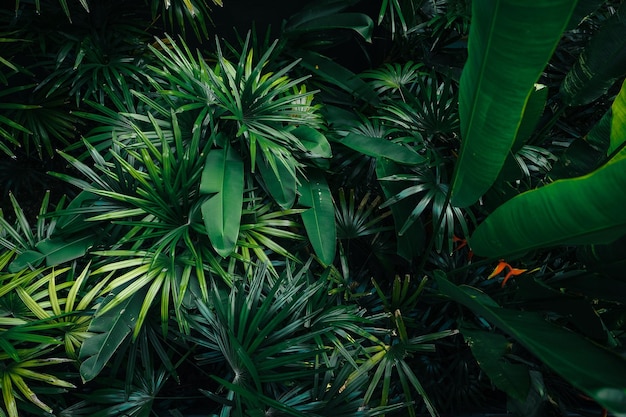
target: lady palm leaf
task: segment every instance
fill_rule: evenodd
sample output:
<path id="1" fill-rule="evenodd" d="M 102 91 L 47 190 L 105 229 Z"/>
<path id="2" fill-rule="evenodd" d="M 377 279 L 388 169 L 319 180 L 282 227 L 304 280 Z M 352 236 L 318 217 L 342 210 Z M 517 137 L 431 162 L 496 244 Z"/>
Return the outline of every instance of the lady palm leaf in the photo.
<path id="1" fill-rule="evenodd" d="M 411 90 L 415 83 L 427 73 L 419 70 L 423 67 L 423 64 L 409 61 L 403 65 L 386 63 L 380 68 L 363 72 L 362 77 L 370 81 L 372 87 L 376 90 L 379 95 L 385 95 L 389 94 L 394 95 L 398 93 L 402 101 L 406 101 L 403 91 Z"/>
<path id="2" fill-rule="evenodd" d="M 443 225 L 436 225 L 435 244 L 436 250 L 441 251 L 445 247 L 448 253 L 452 252 L 454 234 L 457 224 L 461 228 L 463 236 L 468 236 L 468 228 L 465 213 L 471 218 L 471 212 L 465 211 L 446 203 L 449 186 L 445 181 L 443 168 L 436 167 L 434 171 L 429 168 L 415 169 L 413 174 L 398 174 L 378 179 L 384 183 L 388 181 L 406 181 L 414 184 L 399 192 L 382 204 L 381 209 L 411 196 L 418 196 L 419 200 L 402 227 L 399 232 L 401 236 L 421 216 L 425 213 L 431 213 L 430 221 L 434 223 L 443 215 Z"/>

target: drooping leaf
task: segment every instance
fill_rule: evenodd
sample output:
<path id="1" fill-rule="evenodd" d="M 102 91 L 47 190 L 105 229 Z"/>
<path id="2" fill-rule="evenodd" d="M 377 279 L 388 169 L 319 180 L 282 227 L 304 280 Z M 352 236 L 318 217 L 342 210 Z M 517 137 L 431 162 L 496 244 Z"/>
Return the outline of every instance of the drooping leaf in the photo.
<path id="1" fill-rule="evenodd" d="M 97 239 L 97 235 L 88 235 L 69 241 L 59 238 L 48 238 L 41 241 L 36 244 L 37 251 L 33 250 L 26 251 L 20 255 L 9 265 L 9 272 L 16 272 L 28 266 L 37 267 L 45 258 L 47 266 L 55 266 L 67 262 L 85 255 L 88 249 L 96 243 Z"/>
<path id="2" fill-rule="evenodd" d="M 454 206 L 465 207 L 474 203 L 486 192 L 496 179 L 512 146 L 530 94 L 556 46 L 574 8 L 575 2 L 564 0 L 545 2 L 529 2 L 522 0 L 491 0 L 487 2 L 473 2 L 472 21 L 469 39 L 469 56 L 461 78 L 459 100 L 462 144 L 454 175 L 451 202 Z"/>
<path id="3" fill-rule="evenodd" d="M 295 172 L 295 160 L 288 158 L 274 158 L 274 168 L 267 162 L 264 157 L 258 154 L 256 165 L 263 179 L 263 181 L 268 192 L 274 199 L 279 206 L 284 209 L 290 209 L 293 205 L 295 201 L 296 195 L 297 184 Z"/>
<path id="4" fill-rule="evenodd" d="M 571 331 L 546 321 L 540 313 L 512 310 L 499 307 L 493 302 L 485 303 L 475 296 L 471 288 L 459 287 L 450 282 L 442 271 L 435 271 L 434 276 L 440 291 L 468 308 L 510 335 L 542 361 L 574 386 L 616 415 L 626 415 L 626 386 L 622 375 L 626 375 L 626 359 L 607 349 Z"/>
<path id="5" fill-rule="evenodd" d="M 344 13 L 336 13 L 324 15 L 303 21 L 298 22 L 292 21 L 286 28 L 287 33 L 292 34 L 292 33 L 323 32 L 329 30 L 338 29 L 351 30 L 359 34 L 366 42 L 371 42 L 374 26 L 374 22 L 370 17 L 363 13 L 346 12 Z"/>
<path id="6" fill-rule="evenodd" d="M 606 92 L 611 85 L 619 78 L 626 74 L 626 35 L 626 3 L 623 3 L 615 14 L 605 21 L 599 31 L 595 34 L 563 81 L 560 90 L 563 101 L 569 105 L 581 105 L 586 104 L 596 99 Z"/>
<path id="7" fill-rule="evenodd" d="M 386 158 L 394 162 L 406 165 L 417 165 L 425 162 L 426 159 L 409 147 L 389 141 L 385 139 L 367 136 L 356 133 L 350 133 L 342 139 L 340 143 L 362 154 L 378 158 Z"/>
<path id="8" fill-rule="evenodd" d="M 79 358 L 82 362 L 80 366 L 80 374 L 83 382 L 87 382 L 97 377 L 125 340 L 129 338 L 136 324 L 145 294 L 146 290 L 141 290 L 124 301 L 100 315 L 96 314 L 89 327 L 89 331 L 96 334 L 85 340 L 80 350 Z M 104 306 L 114 298 L 117 294 L 109 294 L 102 305 Z"/>
<path id="9" fill-rule="evenodd" d="M 503 357 L 510 343 L 505 337 L 499 334 L 471 328 L 464 326 L 461 329 L 464 339 L 471 349 L 472 353 L 480 366 L 499 389 L 505 392 L 510 396 L 521 401 L 525 401 L 529 392 L 530 384 L 529 368 L 520 364 L 516 364 L 505 361 Z"/>
<path id="10" fill-rule="evenodd" d="M 328 265 L 332 263 L 335 257 L 336 249 L 336 229 L 334 207 L 331 193 L 325 178 L 321 172 L 312 169 L 307 171 L 307 180 L 302 180 L 298 190 L 300 194 L 299 204 L 310 209 L 301 214 L 306 231 L 310 241 L 316 254 L 322 263 Z"/>
<path id="11" fill-rule="evenodd" d="M 536 83 L 528 98 L 516 137 L 511 152 L 514 154 L 519 151 L 531 136 L 532 133 L 535 129 L 544 111 L 548 96 L 548 89 L 546 85 Z"/>
<path id="12" fill-rule="evenodd" d="M 582 244 L 609 243 L 626 233 L 626 217 L 623 212 L 626 202 L 626 195 L 623 191 L 626 186 L 626 158 L 614 160 L 587 176 L 557 181 L 543 187 L 520 194 L 496 209 L 473 233 L 470 240 L 471 248 L 477 255 L 491 257 L 504 257 L 538 248 L 567 244 Z"/>
<path id="13" fill-rule="evenodd" d="M 200 194 L 214 194 L 200 206 L 205 226 L 210 240 L 213 247 L 220 256 L 225 257 L 231 254 L 235 247 L 239 233 L 239 229 L 243 202 L 244 180 L 244 168 L 242 159 L 235 150 L 229 147 L 228 149 L 220 149 L 212 150 L 207 156 L 200 184 Z"/>
<path id="14" fill-rule="evenodd" d="M 329 158 L 332 156 L 331 145 L 323 134 L 317 130 L 307 126 L 300 126 L 290 132 L 297 137 L 309 153 L 311 157 L 318 158 Z"/>

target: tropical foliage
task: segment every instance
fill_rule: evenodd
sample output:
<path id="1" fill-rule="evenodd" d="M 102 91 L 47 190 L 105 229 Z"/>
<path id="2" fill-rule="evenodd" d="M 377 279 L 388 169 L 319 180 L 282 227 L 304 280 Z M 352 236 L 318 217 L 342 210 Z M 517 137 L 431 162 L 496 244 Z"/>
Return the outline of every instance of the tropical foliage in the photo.
<path id="1" fill-rule="evenodd" d="M 3 196 L 0 212 L 0 416 L 319 416 L 446 415 L 498 411 L 524 417 L 565 414 L 626 416 L 625 349 L 626 284 L 624 280 L 626 156 L 625 6 L 613 1 L 438 0 L 320 1 L 307 4 L 192 0 L 110 1 L 21 1 L 0 7 L 0 174 Z"/>

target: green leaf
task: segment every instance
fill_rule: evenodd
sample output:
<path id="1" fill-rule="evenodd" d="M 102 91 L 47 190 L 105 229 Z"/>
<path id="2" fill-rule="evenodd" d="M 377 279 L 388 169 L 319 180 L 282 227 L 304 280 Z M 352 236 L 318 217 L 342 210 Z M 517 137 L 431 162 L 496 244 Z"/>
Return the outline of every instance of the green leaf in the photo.
<path id="1" fill-rule="evenodd" d="M 35 247 L 39 251 L 29 250 L 21 254 L 9 265 L 9 272 L 16 272 L 28 266 L 37 267 L 45 257 L 47 266 L 55 266 L 78 258 L 85 255 L 88 249 L 96 243 L 97 239 L 96 235 L 89 235 L 69 241 L 58 238 L 47 238 L 37 243 Z"/>
<path id="2" fill-rule="evenodd" d="M 510 396 L 520 401 L 525 401 L 528 395 L 530 384 L 530 377 L 528 368 L 523 365 L 506 362 L 503 357 L 507 351 L 509 343 L 505 337 L 499 334 L 462 327 L 461 332 L 466 342 L 471 349 L 472 353 L 480 366 L 499 389 L 505 392 Z"/>
<path id="3" fill-rule="evenodd" d="M 560 90 L 563 101 L 569 105 L 581 105 L 586 104 L 598 98 L 603 94 L 614 84 L 615 80 L 626 74 L 626 23 L 626 3 L 623 3 L 620 8 L 615 14 L 605 21 L 599 31 L 595 34 L 563 81 Z"/>
<path id="4" fill-rule="evenodd" d="M 301 214 L 306 231 L 310 241 L 316 254 L 322 263 L 329 266 L 333 261 L 335 257 L 336 247 L 336 230 L 334 208 L 331 193 L 325 178 L 321 172 L 312 169 L 307 171 L 307 180 L 302 180 L 298 190 L 300 194 L 299 204 L 310 209 L 305 211 Z"/>
<path id="5" fill-rule="evenodd" d="M 332 158 L 332 153 L 330 144 L 324 135 L 317 130 L 307 126 L 300 126 L 290 132 L 297 137 L 306 149 L 310 157 L 315 158 Z"/>
<path id="6" fill-rule="evenodd" d="M 410 261 L 422 252 L 425 246 L 425 238 L 426 234 L 422 222 L 418 219 L 412 223 L 408 229 L 402 234 L 398 233 L 402 230 L 404 224 L 411 214 L 418 203 L 415 198 L 406 198 L 395 203 L 390 206 L 391 209 L 397 236 L 397 254 L 405 259 Z M 384 158 L 378 158 L 376 162 L 376 172 L 377 178 L 383 178 L 398 174 L 402 172 L 394 162 Z M 403 184 L 390 181 L 380 182 L 387 200 L 401 192 L 406 188 Z"/>
<path id="7" fill-rule="evenodd" d="M 454 175 L 451 201 L 454 206 L 465 207 L 477 201 L 494 183 L 513 144 L 530 94 L 556 46 L 576 3 L 569 0 L 558 0 L 547 2 L 530 2 L 523 0 L 491 0 L 486 2 L 473 2 L 472 21 L 469 39 L 469 57 L 463 71 L 460 84 L 459 103 L 462 144 Z"/>
<path id="8" fill-rule="evenodd" d="M 89 332 L 98 333 L 85 340 L 80 350 L 79 357 L 82 361 L 80 368 L 80 374 L 84 383 L 96 378 L 122 344 L 131 334 L 139 316 L 146 290 L 140 290 L 124 301 L 100 315 L 96 314 L 89 327 Z M 100 308 L 104 307 L 115 298 L 117 294 L 111 294 L 106 297 Z"/>
<path id="9" fill-rule="evenodd" d="M 342 139 L 340 143 L 362 154 L 378 158 L 386 158 L 394 162 L 406 165 L 417 165 L 425 162 L 427 160 L 412 149 L 404 145 L 395 143 L 385 139 L 367 136 L 356 133 L 350 133 Z"/>
<path id="10" fill-rule="evenodd" d="M 610 145 L 607 151 L 608 156 L 620 148 L 626 141 L 626 80 L 622 85 L 621 89 L 614 102 L 611 108 L 612 114 L 610 141 Z"/>
<path id="11" fill-rule="evenodd" d="M 535 84 L 528 98 L 524 111 L 511 152 L 513 154 L 517 153 L 523 146 L 531 136 L 537 125 L 544 111 L 547 102 L 548 94 L 548 89 L 546 85 L 540 84 Z"/>
<path id="12" fill-rule="evenodd" d="M 286 28 L 287 33 L 293 33 L 322 32 L 335 29 L 342 29 L 351 30 L 359 34 L 367 42 L 371 42 L 374 25 L 373 21 L 370 17 L 363 13 L 336 13 L 329 15 L 321 16 L 301 22 L 296 25 L 291 25 Z"/>
<path id="13" fill-rule="evenodd" d="M 290 158 L 274 158 L 274 168 L 259 153 L 257 156 L 257 165 L 268 193 L 272 196 L 278 205 L 285 210 L 291 208 L 295 201 L 297 185 L 295 170 L 295 161 Z"/>
<path id="14" fill-rule="evenodd" d="M 491 257 L 503 257 L 539 248 L 567 244 L 582 244 L 609 243 L 626 233 L 626 217 L 623 212 L 626 205 L 626 158 L 614 158 L 615 160 L 587 176 L 557 181 L 543 187 L 520 194 L 499 207 L 480 224 L 471 236 L 470 243 L 472 249 L 477 255 Z"/>
<path id="15" fill-rule="evenodd" d="M 242 159 L 231 147 L 227 149 L 215 149 L 208 154 L 200 183 L 200 194 L 215 194 L 201 205 L 201 210 L 204 222 L 208 235 L 213 247 L 220 256 L 225 257 L 233 252 L 238 238 L 243 201 L 244 181 L 244 168 Z"/>
<path id="16" fill-rule="evenodd" d="M 533 312 L 511 310 L 483 304 L 466 291 L 464 287 L 459 287 L 450 282 L 442 271 L 435 271 L 434 276 L 441 292 L 469 308 L 514 338 L 549 367 L 559 374 L 575 387 L 579 389 L 610 411 L 619 415 L 626 415 L 626 388 L 623 377 L 626 373 L 626 359 L 599 345 L 592 342 L 578 334 L 544 320 L 541 314 Z"/>
<path id="17" fill-rule="evenodd" d="M 576 28 L 580 24 L 582 20 L 596 10 L 606 0 L 578 0 L 567 27 L 566 31 Z"/>

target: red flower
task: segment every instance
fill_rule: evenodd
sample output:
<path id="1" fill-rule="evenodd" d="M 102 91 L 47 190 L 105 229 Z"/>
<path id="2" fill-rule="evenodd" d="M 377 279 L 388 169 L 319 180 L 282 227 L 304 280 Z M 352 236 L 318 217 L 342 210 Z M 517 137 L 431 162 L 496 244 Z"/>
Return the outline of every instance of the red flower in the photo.
<path id="1" fill-rule="evenodd" d="M 527 269 L 521 269 L 513 268 L 510 264 L 506 263 L 502 258 L 499 263 L 494 270 L 488 277 L 490 279 L 501 273 L 506 267 L 510 271 L 508 271 L 503 280 L 501 286 L 503 287 L 510 278 L 512 276 L 516 276 L 521 274 L 527 271 Z"/>

